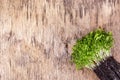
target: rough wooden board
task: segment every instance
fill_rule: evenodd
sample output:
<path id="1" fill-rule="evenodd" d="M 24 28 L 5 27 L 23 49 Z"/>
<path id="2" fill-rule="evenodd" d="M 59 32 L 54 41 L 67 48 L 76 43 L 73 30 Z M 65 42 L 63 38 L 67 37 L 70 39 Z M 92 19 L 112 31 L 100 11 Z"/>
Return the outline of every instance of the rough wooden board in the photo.
<path id="1" fill-rule="evenodd" d="M 120 14 L 120 1 L 118 0 L 0 0 L 0 55 L 0 80 L 98 80 L 95 76 L 95 74 L 91 71 L 86 69 L 84 70 L 76 70 L 74 65 L 69 62 L 70 60 L 71 49 L 76 40 L 76 39 L 80 38 L 92 30 L 101 26 L 106 30 L 108 31 L 112 31 L 114 36 L 115 42 L 114 48 L 112 49 L 112 53 L 118 62 L 119 60 L 120 62 L 120 53 L 119 55 L 120 49 Z"/>

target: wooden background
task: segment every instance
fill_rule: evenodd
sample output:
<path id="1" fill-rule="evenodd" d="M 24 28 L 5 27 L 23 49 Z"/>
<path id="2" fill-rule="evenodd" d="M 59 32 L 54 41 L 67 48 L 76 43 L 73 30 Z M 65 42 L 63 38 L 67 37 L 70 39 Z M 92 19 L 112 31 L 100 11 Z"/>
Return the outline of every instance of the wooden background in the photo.
<path id="1" fill-rule="evenodd" d="M 76 70 L 74 64 L 70 63 L 71 48 L 77 39 L 80 38 L 92 30 L 101 26 L 107 31 L 112 31 L 115 39 L 114 46 L 111 51 L 113 55 L 117 61 L 120 61 L 120 6 L 120 0 L 0 0 L 0 80 L 98 80 L 96 76 L 92 71 L 87 69 L 81 70 Z"/>

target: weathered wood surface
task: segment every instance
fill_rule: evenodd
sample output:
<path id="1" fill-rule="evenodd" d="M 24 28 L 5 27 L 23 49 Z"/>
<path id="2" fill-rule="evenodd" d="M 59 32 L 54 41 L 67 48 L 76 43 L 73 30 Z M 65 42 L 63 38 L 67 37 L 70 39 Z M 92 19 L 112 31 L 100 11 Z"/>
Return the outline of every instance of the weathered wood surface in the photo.
<path id="1" fill-rule="evenodd" d="M 74 65 L 69 62 L 70 60 L 71 48 L 76 40 L 76 39 L 80 38 L 87 33 L 92 30 L 100 26 L 104 27 L 106 31 L 112 31 L 114 36 L 115 42 L 114 48 L 112 49 L 112 53 L 117 61 L 120 61 L 119 56 L 120 58 L 120 4 L 120 0 L 0 0 L 0 80 L 98 80 L 92 72 L 88 70 L 76 70 Z"/>

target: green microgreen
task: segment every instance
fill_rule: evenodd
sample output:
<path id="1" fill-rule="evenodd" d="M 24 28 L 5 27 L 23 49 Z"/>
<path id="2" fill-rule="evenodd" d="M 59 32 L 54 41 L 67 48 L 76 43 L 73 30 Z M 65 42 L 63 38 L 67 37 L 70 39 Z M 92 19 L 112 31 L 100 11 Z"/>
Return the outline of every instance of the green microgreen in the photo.
<path id="1" fill-rule="evenodd" d="M 77 69 L 81 69 L 85 67 L 89 68 L 93 68 L 96 65 L 102 60 L 108 56 L 110 56 L 110 50 L 113 45 L 113 36 L 111 32 L 107 32 L 102 29 L 99 28 L 99 29 L 93 31 L 87 34 L 86 36 L 82 37 L 82 39 L 79 39 L 75 42 L 77 43 L 73 46 L 72 59 L 72 63 L 73 61 L 76 65 Z"/>

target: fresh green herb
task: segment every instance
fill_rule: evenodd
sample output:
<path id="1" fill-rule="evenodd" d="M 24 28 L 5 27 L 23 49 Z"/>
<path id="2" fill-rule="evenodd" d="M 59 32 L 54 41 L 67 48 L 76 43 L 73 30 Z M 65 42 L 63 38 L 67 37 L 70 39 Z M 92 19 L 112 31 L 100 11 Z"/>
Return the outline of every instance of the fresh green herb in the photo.
<path id="1" fill-rule="evenodd" d="M 73 47 L 72 59 L 72 63 L 73 61 L 76 65 L 77 69 L 81 69 L 85 67 L 89 68 L 93 68 L 96 65 L 102 60 L 109 56 L 110 56 L 110 50 L 113 44 L 113 37 L 111 32 L 107 32 L 102 29 L 98 29 L 96 30 L 91 32 L 81 39 L 79 41 L 78 39 L 76 43 Z"/>

